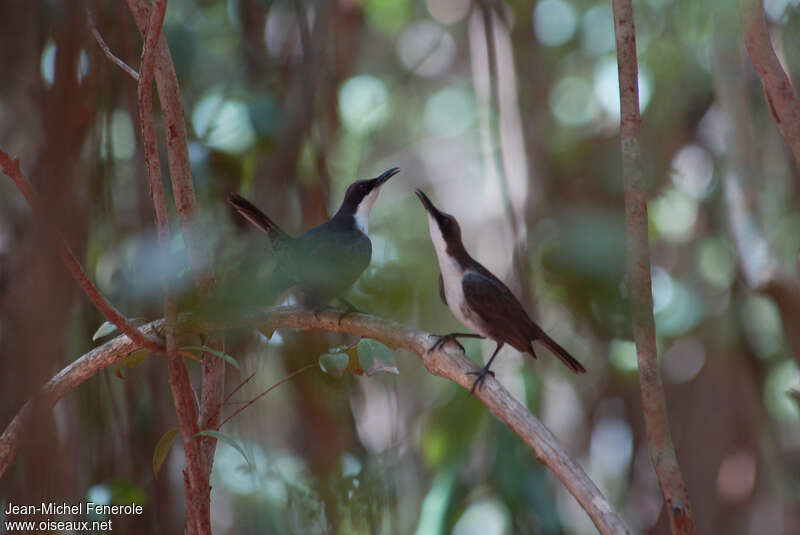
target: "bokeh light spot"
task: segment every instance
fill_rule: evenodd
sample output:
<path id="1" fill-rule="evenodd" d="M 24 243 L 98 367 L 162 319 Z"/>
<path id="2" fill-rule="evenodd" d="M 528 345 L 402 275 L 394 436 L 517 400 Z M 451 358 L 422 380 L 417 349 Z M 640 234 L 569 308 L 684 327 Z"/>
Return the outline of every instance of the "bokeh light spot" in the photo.
<path id="1" fill-rule="evenodd" d="M 41 75 L 47 87 L 52 87 L 55 79 L 55 61 L 56 47 L 54 42 L 51 40 L 45 45 L 40 62 L 40 69 Z"/>
<path id="2" fill-rule="evenodd" d="M 638 365 L 636 350 L 634 342 L 629 340 L 614 339 L 610 342 L 609 349 L 609 356 L 611 364 L 619 371 L 627 373 L 637 371 Z"/>
<path id="3" fill-rule="evenodd" d="M 716 287 L 721 288 L 728 288 L 732 284 L 737 272 L 736 260 L 730 245 L 727 241 L 721 238 L 710 238 L 703 241 L 699 249 L 698 262 L 699 271 L 704 280 Z"/>
<path id="4" fill-rule="evenodd" d="M 615 49 L 615 37 L 613 23 L 613 13 L 609 5 L 599 4 L 586 11 L 582 20 L 582 50 L 588 55 L 599 56 Z"/>
<path id="5" fill-rule="evenodd" d="M 741 309 L 741 320 L 748 340 L 753 349 L 760 358 L 767 358 L 776 354 L 781 348 L 783 344 L 783 331 L 780 313 L 774 301 L 764 295 L 751 295 L 745 301 Z"/>
<path id="6" fill-rule="evenodd" d="M 536 4 L 533 14 L 534 20 L 534 30 L 537 38 L 543 45 L 554 47 L 562 45 L 569 41 L 573 36 L 576 30 L 576 14 L 572 5 L 562 0 L 542 0 Z"/>
<path id="7" fill-rule="evenodd" d="M 112 154 L 115 159 L 120 160 L 130 159 L 134 155 L 136 141 L 133 124 L 127 111 L 121 109 L 117 109 L 112 113 L 111 122 L 111 130 Z"/>
<path id="8" fill-rule="evenodd" d="M 662 365 L 667 379 L 676 384 L 686 383 L 694 378 L 702 368 L 705 362 L 705 349 L 703 344 L 699 339 L 693 338 L 683 338 L 678 340 L 664 353 Z"/>
<path id="9" fill-rule="evenodd" d="M 81 49 L 79 56 L 77 68 L 77 78 L 79 83 L 82 83 L 85 78 L 89 72 L 89 58 L 87 52 L 83 49 Z"/>
<path id="10" fill-rule="evenodd" d="M 683 242 L 690 238 L 697 216 L 698 209 L 697 202 L 675 189 L 669 187 L 650 203 L 650 219 L 660 234 L 668 241 Z"/>
<path id="11" fill-rule="evenodd" d="M 592 466 L 602 470 L 605 475 L 618 476 L 628 468 L 632 459 L 633 445 L 633 439 L 631 427 L 623 420 L 618 418 L 607 418 L 598 422 L 592 431 L 590 445 L 590 453 L 592 460 Z"/>
<path id="12" fill-rule="evenodd" d="M 224 99 L 218 92 L 212 92 L 201 100 L 195 108 L 192 118 L 194 128 L 199 136 L 206 139 L 208 145 L 221 151 L 232 153 L 241 153 L 248 149 L 255 143 L 256 137 L 249 116 L 248 109 L 242 101 L 234 99 Z"/>
<path id="13" fill-rule="evenodd" d="M 456 53 L 456 46 L 452 37 L 435 23 L 428 21 L 420 21 L 408 26 L 401 34 L 397 41 L 397 54 L 402 64 L 409 70 L 420 76 L 429 77 L 440 75 L 446 71 L 452 63 Z"/>
<path id="14" fill-rule="evenodd" d="M 400 31 L 405 25 L 411 13 L 411 5 L 409 0 L 366 0 L 364 3 L 364 10 L 369 24 L 377 30 L 386 34 L 393 35 Z"/>
<path id="15" fill-rule="evenodd" d="M 788 395 L 789 391 L 800 389 L 800 372 L 798 372 L 797 364 L 792 360 L 786 360 L 770 370 L 765 381 L 764 393 L 765 399 L 765 404 L 770 415 L 778 421 L 791 421 L 796 422 L 800 420 L 800 412 L 797 400 Z"/>
<path id="16" fill-rule="evenodd" d="M 559 122 L 569 126 L 581 126 L 590 122 L 596 115 L 597 108 L 592 93 L 590 85 L 583 79 L 577 76 L 565 76 L 553 88 L 550 94 L 550 103 L 551 111 Z"/>
<path id="17" fill-rule="evenodd" d="M 674 287 L 672 278 L 667 271 L 659 267 L 653 267 L 651 271 L 651 285 L 653 297 L 653 312 L 657 314 L 667 307 L 674 295 Z"/>
<path id="18" fill-rule="evenodd" d="M 594 93 L 600 105 L 614 122 L 619 122 L 620 114 L 618 67 L 614 56 L 607 56 L 597 62 L 594 72 Z M 638 77 L 638 87 L 640 111 L 643 115 L 646 110 L 650 100 L 652 91 L 652 76 L 644 63 L 640 62 Z"/>
<path id="19" fill-rule="evenodd" d="M 486 500 L 469 505 L 455 524 L 452 531 L 452 535 L 502 535 L 509 532 L 511 526 L 510 524 L 509 513 L 505 506 L 497 500 Z"/>
<path id="20" fill-rule="evenodd" d="M 727 455 L 721 462 L 717 479 L 717 491 L 720 497 L 727 501 L 738 502 L 748 497 L 751 493 L 755 485 L 756 475 L 756 463 L 753 453 L 742 451 Z"/>
<path id="21" fill-rule="evenodd" d="M 670 177 L 674 185 L 683 193 L 694 199 L 701 200 L 707 197 L 712 190 L 712 183 L 714 167 L 711 157 L 707 151 L 698 145 L 687 145 L 678 151 L 672 161 L 672 169 Z"/>
<path id="22" fill-rule="evenodd" d="M 430 97 L 425 105 L 424 116 L 425 125 L 433 134 L 445 137 L 459 135 L 468 129 L 473 125 L 476 113 L 474 101 L 471 94 L 466 89 L 459 87 L 448 87 L 439 91 Z"/>
<path id="23" fill-rule="evenodd" d="M 434 19 L 443 24 L 453 24 L 463 19 L 468 12 L 471 5 L 471 0 L 427 0 L 426 4 L 429 12 Z"/>
<path id="24" fill-rule="evenodd" d="M 347 128 L 358 133 L 366 133 L 381 125 L 389 115 L 389 96 L 386 87 L 382 81 L 372 75 L 358 75 L 346 81 L 342 86 L 339 92 L 339 108 L 342 119 Z"/>

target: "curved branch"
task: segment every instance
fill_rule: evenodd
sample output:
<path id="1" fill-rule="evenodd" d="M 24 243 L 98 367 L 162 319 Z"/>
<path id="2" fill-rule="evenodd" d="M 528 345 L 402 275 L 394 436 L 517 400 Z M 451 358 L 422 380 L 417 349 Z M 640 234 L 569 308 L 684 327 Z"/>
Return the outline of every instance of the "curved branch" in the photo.
<path id="1" fill-rule="evenodd" d="M 762 82 L 767 101 L 777 127 L 792 151 L 796 164 L 800 169 L 800 102 L 789 77 L 783 68 L 774 50 L 767 28 L 762 0 L 740 0 L 740 10 L 744 28 L 745 44 L 750 58 Z"/>
<path id="2" fill-rule="evenodd" d="M 346 333 L 372 338 L 396 349 L 405 349 L 417 355 L 432 374 L 449 379 L 468 389 L 472 387 L 472 380 L 466 373 L 474 370 L 474 364 L 451 343 L 438 351 L 427 351 L 436 339 L 431 334 L 385 319 L 363 314 L 351 314 L 340 320 L 340 314 L 335 311 L 325 311 L 316 316 L 315 312 L 291 307 L 271 307 L 233 321 L 197 322 L 185 318 L 181 326 L 183 332 L 203 332 L 249 325 L 271 330 L 288 328 Z M 623 534 L 627 531 L 620 517 L 578 464 L 566 454 L 550 431 L 497 381 L 488 376 L 485 383 L 475 394 L 493 414 L 510 428 L 532 448 L 538 460 L 552 471 L 572 494 L 602 534 Z M 138 346 L 125 337 L 117 337 L 76 360 L 48 382 L 35 400 L 50 407 L 68 392 L 99 371 L 123 359 Z M 18 444 L 32 414 L 31 399 L 6 428 L 0 439 L 0 478 L 4 475 L 13 459 Z M 157 334 L 163 329 L 164 321 L 159 320 L 142 327 L 143 332 Z"/>
<path id="3" fill-rule="evenodd" d="M 638 89 L 638 70 L 634 16 L 631 0 L 612 0 L 619 75 L 621 121 L 620 134 L 625 192 L 627 274 L 632 313 L 644 418 L 651 459 L 659 480 L 673 534 L 692 534 L 696 531 L 686 488 L 670 434 L 665 396 L 659 368 L 654 322 L 646 194 L 646 187 L 638 138 L 641 126 Z"/>
<path id="4" fill-rule="evenodd" d="M 140 346 L 156 353 L 164 353 L 165 349 L 160 342 L 141 332 L 110 302 L 106 298 L 92 281 L 78 260 L 53 222 L 50 221 L 37 193 L 31 184 L 22 172 L 18 160 L 9 156 L 6 152 L 0 149 L 0 167 L 4 173 L 11 178 L 24 196 L 41 223 L 50 233 L 56 242 L 62 261 L 74 279 L 86 295 L 103 315 L 107 319 L 133 340 Z"/>

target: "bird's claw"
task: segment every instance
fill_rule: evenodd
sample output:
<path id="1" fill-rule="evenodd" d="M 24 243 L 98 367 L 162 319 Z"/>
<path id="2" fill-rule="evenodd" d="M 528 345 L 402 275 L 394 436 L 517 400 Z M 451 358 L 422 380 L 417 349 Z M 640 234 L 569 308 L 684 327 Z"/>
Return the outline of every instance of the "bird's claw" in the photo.
<path id="1" fill-rule="evenodd" d="M 464 348 L 454 335 L 448 335 L 433 335 L 438 336 L 438 340 L 434 343 L 428 351 L 436 351 L 442 349 L 447 343 L 451 341 L 455 342 L 462 351 L 465 351 Z"/>
<path id="2" fill-rule="evenodd" d="M 467 372 L 467 375 L 476 375 L 477 377 L 472 386 L 470 390 L 470 394 L 474 394 L 475 390 L 481 388 L 485 380 L 486 375 L 490 375 L 493 379 L 495 377 L 495 373 L 485 367 L 478 371 L 473 371 Z"/>
<path id="3" fill-rule="evenodd" d="M 342 320 L 347 316 L 353 313 L 357 313 L 360 311 L 356 307 L 347 301 L 340 299 L 345 306 L 345 310 L 340 313 L 338 320 L 338 325 L 341 325 Z"/>

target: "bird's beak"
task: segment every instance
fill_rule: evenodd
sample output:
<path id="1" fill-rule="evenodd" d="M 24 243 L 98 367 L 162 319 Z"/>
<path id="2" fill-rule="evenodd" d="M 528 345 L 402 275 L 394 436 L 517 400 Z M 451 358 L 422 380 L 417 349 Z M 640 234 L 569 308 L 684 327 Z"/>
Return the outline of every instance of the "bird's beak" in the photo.
<path id="1" fill-rule="evenodd" d="M 386 182 L 392 177 L 400 172 L 400 167 L 393 167 L 384 172 L 373 180 L 374 180 L 373 188 L 378 188 Z"/>
<path id="2" fill-rule="evenodd" d="M 418 197 L 426 210 L 429 213 L 437 219 L 440 214 L 439 210 L 437 209 L 426 195 L 421 189 L 416 189 L 415 192 Z"/>

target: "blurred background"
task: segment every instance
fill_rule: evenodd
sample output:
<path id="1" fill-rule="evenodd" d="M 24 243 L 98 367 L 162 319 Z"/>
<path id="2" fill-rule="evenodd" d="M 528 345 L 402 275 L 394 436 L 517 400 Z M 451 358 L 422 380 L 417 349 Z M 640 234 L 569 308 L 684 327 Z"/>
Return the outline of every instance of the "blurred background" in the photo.
<path id="1" fill-rule="evenodd" d="M 223 199 L 233 190 L 249 198 L 292 234 L 323 221 L 339 204 L 347 184 L 397 165 L 403 170 L 384 187 L 371 215 L 373 262 L 348 297 L 359 309 L 437 333 L 463 330 L 438 298 L 437 269 L 422 207 L 411 192 L 418 186 L 461 223 L 467 250 L 509 284 L 541 326 L 585 365 L 589 373 L 575 377 L 542 348 L 538 362 L 505 347 L 495 364 L 496 377 L 547 424 L 618 509 L 633 533 L 669 532 L 645 439 L 624 274 L 624 209 L 618 132 L 619 108 L 611 2 L 588 0 L 285 0 L 172 0 L 164 28 L 181 85 L 201 217 L 221 275 L 241 259 L 269 262 L 267 239 L 233 216 Z M 648 183 L 654 305 L 671 428 L 700 533 L 785 534 L 800 532 L 800 410 L 790 391 L 800 387 L 800 302 L 796 265 L 800 245 L 797 168 L 775 126 L 758 79 L 744 51 L 735 2 L 680 0 L 635 0 L 643 156 Z M 239 331 L 227 334 L 227 347 L 243 369 L 228 368 L 228 390 L 255 374 L 231 401 L 248 400 L 304 365 L 313 365 L 222 427 L 248 456 L 220 442 L 211 480 L 214 533 L 595 534 L 587 516 L 523 443 L 462 389 L 427 373 L 417 358 L 402 351 L 393 356 L 398 374 L 324 373 L 318 357 L 353 339 L 326 333 Z M 1 2 L 0 12 L 0 147 L 18 158 L 72 247 L 102 290 L 128 317 L 157 318 L 161 307 L 154 227 L 136 111 L 136 82 L 105 58 L 91 34 L 86 7 L 114 53 L 138 70 L 142 41 L 124 1 Z M 158 439 L 177 424 L 162 359 L 153 357 L 96 375 L 39 418 L 0 486 L 0 500 L 144 504 L 142 516 L 114 518 L 117 533 L 178 533 L 182 528 L 182 448 L 175 445 L 157 478 L 151 462 Z M 3 427 L 43 381 L 96 345 L 91 336 L 103 320 L 73 283 L 11 180 L 0 178 L 0 418 Z M 800 71 L 800 1 L 765 0 L 774 45 L 790 75 Z M 168 269 L 178 278 L 187 269 L 182 238 L 175 233 Z M 480 363 L 495 344 L 466 340 L 467 354 Z M 200 369 L 188 362 L 197 389 Z"/>

